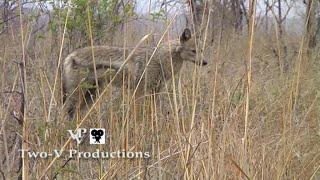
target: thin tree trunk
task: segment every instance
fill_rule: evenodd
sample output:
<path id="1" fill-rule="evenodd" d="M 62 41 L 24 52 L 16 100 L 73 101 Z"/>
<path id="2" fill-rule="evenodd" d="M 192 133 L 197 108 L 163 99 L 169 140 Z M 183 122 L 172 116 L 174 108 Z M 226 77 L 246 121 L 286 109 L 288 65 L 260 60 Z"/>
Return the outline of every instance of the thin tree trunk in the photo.
<path id="1" fill-rule="evenodd" d="M 268 16 L 269 8 L 269 0 L 266 0 L 266 4 L 265 15 L 265 29 L 268 34 L 269 26 L 269 20 Z"/>
<path id="2" fill-rule="evenodd" d="M 195 24 L 194 28 L 195 26 L 195 31 L 198 32 L 198 24 L 199 24 L 196 13 L 197 13 L 196 10 L 196 0 L 190 0 L 189 3 L 190 3 L 190 7 L 193 20 L 194 26 Z"/>
<path id="3" fill-rule="evenodd" d="M 234 30 L 237 32 L 241 32 L 242 28 L 242 19 L 243 15 L 242 17 L 241 5 L 240 0 L 235 0 L 231 1 L 231 7 L 233 14 L 233 18 L 234 18 L 233 22 Z"/>
<path id="4" fill-rule="evenodd" d="M 315 25 L 315 12 L 314 4 L 315 6 L 314 0 L 309 0 L 307 3 L 306 15 L 307 15 L 306 21 L 307 25 L 307 39 L 308 47 L 310 48 L 314 48 L 316 45 Z"/>
<path id="5" fill-rule="evenodd" d="M 282 22 L 282 7 L 281 0 L 278 0 L 278 21 L 277 25 L 278 23 L 279 38 L 281 41 L 282 39 L 283 33 L 282 24 L 283 20 Z"/>
<path id="6" fill-rule="evenodd" d="M 6 0 L 4 0 L 3 5 L 3 23 L 4 21 L 3 31 L 7 31 L 7 29 L 9 25 L 9 16 L 8 18 L 9 14 L 8 6 L 9 8 L 8 3 L 8 1 Z"/>

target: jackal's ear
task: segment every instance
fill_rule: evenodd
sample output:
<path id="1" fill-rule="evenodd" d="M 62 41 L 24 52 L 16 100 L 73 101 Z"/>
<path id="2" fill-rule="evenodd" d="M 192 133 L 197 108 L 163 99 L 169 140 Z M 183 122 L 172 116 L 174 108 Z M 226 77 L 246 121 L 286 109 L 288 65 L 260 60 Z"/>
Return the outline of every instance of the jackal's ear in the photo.
<path id="1" fill-rule="evenodd" d="M 191 38 L 191 32 L 189 28 L 185 28 L 181 36 L 180 37 L 180 42 L 183 43 L 187 41 Z"/>

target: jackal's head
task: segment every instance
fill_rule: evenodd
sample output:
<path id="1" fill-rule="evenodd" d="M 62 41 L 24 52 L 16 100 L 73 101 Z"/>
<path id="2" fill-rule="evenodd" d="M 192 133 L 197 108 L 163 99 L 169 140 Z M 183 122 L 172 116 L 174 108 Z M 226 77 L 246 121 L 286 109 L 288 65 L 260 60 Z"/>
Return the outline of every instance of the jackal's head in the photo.
<path id="1" fill-rule="evenodd" d="M 205 65 L 208 63 L 204 60 L 201 60 L 201 58 L 197 57 L 197 53 L 196 42 L 195 37 L 191 35 L 191 33 L 190 29 L 186 28 L 183 32 L 180 37 L 180 55 L 182 59 L 186 61 L 190 61 L 198 65 Z"/>

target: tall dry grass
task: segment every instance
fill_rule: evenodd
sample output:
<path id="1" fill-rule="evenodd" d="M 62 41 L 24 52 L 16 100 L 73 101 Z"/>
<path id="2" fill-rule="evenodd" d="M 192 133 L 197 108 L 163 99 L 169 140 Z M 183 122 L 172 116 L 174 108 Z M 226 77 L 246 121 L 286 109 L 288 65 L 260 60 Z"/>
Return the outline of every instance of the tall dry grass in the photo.
<path id="1" fill-rule="evenodd" d="M 272 48 L 278 46 L 275 32 L 268 36 L 253 29 L 255 36 L 240 35 L 232 32 L 225 34 L 221 29 L 219 40 L 210 45 L 203 45 L 205 50 L 200 56 L 210 62 L 205 68 L 186 63 L 181 73 L 176 75 L 177 79 L 167 82 L 161 93 L 146 96 L 140 106 L 135 106 L 131 91 L 126 89 L 118 90 L 109 85 L 85 116 L 79 117 L 74 121 L 66 122 L 61 115 L 62 104 L 59 67 L 64 56 L 64 32 L 58 38 L 60 44 L 53 44 L 55 38 L 49 33 L 36 41 L 35 57 L 26 56 L 26 83 L 27 107 L 25 115 L 23 132 L 11 114 L 19 107 L 18 95 L 14 93 L 2 93 L 0 116 L 1 124 L 0 128 L 1 174 L 10 179 L 19 176 L 17 158 L 18 141 L 23 136 L 28 138 L 23 142 L 33 151 L 51 151 L 55 149 L 77 149 L 81 151 L 93 151 L 98 148 L 102 151 L 148 151 L 152 154 L 150 159 L 71 159 L 64 158 L 28 159 L 23 167 L 24 178 L 35 179 L 43 178 L 72 179 L 137 179 L 142 178 L 151 179 L 320 179 L 319 169 L 320 165 L 320 102 L 319 95 L 320 83 L 319 56 L 316 52 L 310 55 L 304 53 L 306 49 L 294 34 L 286 37 L 289 49 L 289 56 L 279 58 L 286 58 L 290 61 L 289 71 L 285 74 L 279 70 L 279 62 Z M 19 32 L 13 31 L 7 36 L 0 36 L 3 45 L 0 49 L 1 55 L 1 91 L 20 91 L 19 69 L 13 61 L 19 61 L 31 28 L 26 21 Z M 79 145 L 70 140 L 67 130 L 78 127 L 104 127 L 108 135 L 107 144 L 103 146 L 90 146 L 86 143 Z M 124 36 L 115 38 L 125 44 L 136 44 L 139 42 L 131 42 L 133 29 L 128 25 Z M 170 31 L 162 34 L 164 43 L 171 35 Z M 248 73 L 248 47 L 250 50 L 250 72 Z M 206 33 L 210 30 L 206 28 Z"/>

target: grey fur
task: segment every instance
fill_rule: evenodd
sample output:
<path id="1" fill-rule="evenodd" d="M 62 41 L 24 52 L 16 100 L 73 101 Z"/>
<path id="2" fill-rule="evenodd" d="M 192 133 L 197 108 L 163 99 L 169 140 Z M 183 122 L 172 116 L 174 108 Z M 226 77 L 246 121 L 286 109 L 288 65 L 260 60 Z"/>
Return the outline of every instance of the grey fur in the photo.
<path id="1" fill-rule="evenodd" d="M 64 111 L 69 114 L 70 119 L 74 114 L 76 107 L 80 107 L 84 106 L 85 102 L 84 100 L 90 100 L 91 95 L 94 95 L 96 87 L 96 81 L 93 60 L 92 48 L 93 48 L 97 79 L 100 88 L 103 88 L 106 83 L 118 72 L 121 66 L 130 52 L 130 49 L 126 49 L 117 47 L 101 46 L 97 46 L 93 47 L 88 47 L 77 50 L 68 55 L 63 64 L 63 89 L 65 97 L 64 98 Z M 122 87 L 124 79 L 132 79 L 128 85 L 129 87 L 134 88 L 138 85 L 140 78 L 142 79 L 138 87 L 137 94 L 140 97 L 146 90 L 149 92 L 158 92 L 162 86 L 163 82 L 172 78 L 172 68 L 174 76 L 180 72 L 180 71 L 184 61 L 190 61 L 200 65 L 206 65 L 207 61 L 201 61 L 197 59 L 195 40 L 191 35 L 190 29 L 185 29 L 180 38 L 180 42 L 171 44 L 171 48 L 164 46 L 159 47 L 147 67 L 147 62 L 150 58 L 154 48 L 139 48 L 127 62 L 119 74 L 115 79 L 113 83 L 116 87 Z M 79 95 L 83 97 L 85 94 L 85 98 L 79 98 Z M 143 72 L 146 68 L 146 72 L 143 76 Z"/>

